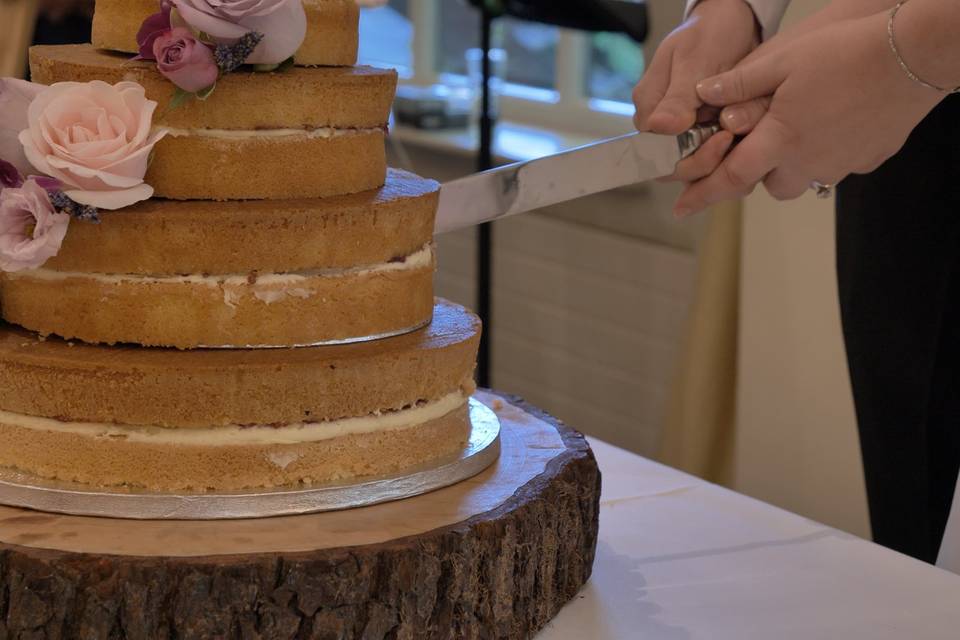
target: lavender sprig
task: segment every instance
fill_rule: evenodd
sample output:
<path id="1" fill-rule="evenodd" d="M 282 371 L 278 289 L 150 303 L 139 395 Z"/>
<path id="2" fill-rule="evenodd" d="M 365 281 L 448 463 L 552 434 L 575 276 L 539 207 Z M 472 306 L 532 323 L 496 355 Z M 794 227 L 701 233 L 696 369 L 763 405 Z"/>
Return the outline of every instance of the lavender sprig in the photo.
<path id="1" fill-rule="evenodd" d="M 70 198 L 62 191 L 57 190 L 49 192 L 51 204 L 60 212 L 67 213 L 72 217 L 81 220 L 96 223 L 100 222 L 98 211 L 95 207 L 78 203 Z"/>
<path id="2" fill-rule="evenodd" d="M 222 74 L 230 73 L 243 65 L 263 38 L 264 34 L 252 31 L 245 34 L 235 43 L 231 45 L 219 44 L 215 47 L 214 56 L 216 62 Z"/>

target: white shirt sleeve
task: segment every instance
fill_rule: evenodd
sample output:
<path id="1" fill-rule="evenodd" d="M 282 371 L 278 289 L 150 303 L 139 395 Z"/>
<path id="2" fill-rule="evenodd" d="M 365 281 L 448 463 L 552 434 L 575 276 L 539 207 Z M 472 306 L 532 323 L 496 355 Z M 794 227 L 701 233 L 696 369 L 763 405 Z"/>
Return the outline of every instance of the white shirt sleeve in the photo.
<path id="1" fill-rule="evenodd" d="M 745 0 L 751 7 L 762 29 L 762 39 L 766 40 L 773 36 L 777 31 L 788 6 L 790 0 Z M 700 0 L 687 0 L 685 14 L 685 18 L 689 15 L 692 10 Z"/>

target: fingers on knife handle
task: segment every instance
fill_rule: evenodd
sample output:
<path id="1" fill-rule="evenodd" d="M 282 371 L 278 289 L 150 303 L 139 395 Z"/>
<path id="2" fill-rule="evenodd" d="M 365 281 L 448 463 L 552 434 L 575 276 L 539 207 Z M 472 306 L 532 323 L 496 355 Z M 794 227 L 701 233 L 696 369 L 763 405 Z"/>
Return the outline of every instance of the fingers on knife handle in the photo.
<path id="1" fill-rule="evenodd" d="M 680 148 L 681 158 L 686 158 L 694 153 L 714 135 L 721 130 L 720 124 L 703 124 L 694 127 L 683 133 L 678 136 L 678 141 Z"/>

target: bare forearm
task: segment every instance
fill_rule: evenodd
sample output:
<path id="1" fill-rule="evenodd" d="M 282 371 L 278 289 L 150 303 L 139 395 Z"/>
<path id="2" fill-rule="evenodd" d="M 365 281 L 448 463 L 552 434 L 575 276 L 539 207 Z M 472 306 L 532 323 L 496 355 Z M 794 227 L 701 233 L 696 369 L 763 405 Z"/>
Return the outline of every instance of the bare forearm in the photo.
<path id="1" fill-rule="evenodd" d="M 832 3 L 823 9 L 834 20 L 849 19 L 863 17 L 891 9 L 896 4 L 898 0 L 834 0 Z"/>
<path id="2" fill-rule="evenodd" d="M 894 24 L 896 41 L 900 53 L 906 64 L 917 76 L 934 85 L 951 89 L 960 86 L 960 38 L 956 37 L 960 29 L 960 3 L 954 1 L 934 0 L 909 0 L 899 11 Z"/>
<path id="3" fill-rule="evenodd" d="M 843 20 L 865 17 L 883 11 L 889 11 L 899 0 L 835 0 L 824 8 L 801 20 L 794 25 L 783 31 L 781 35 L 786 39 L 791 38 L 821 27 Z"/>

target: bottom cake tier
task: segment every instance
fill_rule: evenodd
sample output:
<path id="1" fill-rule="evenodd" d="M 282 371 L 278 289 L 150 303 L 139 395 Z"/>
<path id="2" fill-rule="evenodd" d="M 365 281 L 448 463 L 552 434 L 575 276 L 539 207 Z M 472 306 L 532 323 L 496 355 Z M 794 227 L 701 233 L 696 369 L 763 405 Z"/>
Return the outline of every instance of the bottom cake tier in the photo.
<path id="1" fill-rule="evenodd" d="M 126 487 L 161 492 L 205 492 L 309 485 L 389 474 L 452 454 L 464 447 L 470 432 L 468 402 L 474 387 L 472 378 L 480 332 L 479 319 L 462 307 L 439 300 L 432 325 L 417 332 L 372 343 L 298 349 L 177 352 L 163 349 L 96 346 L 46 339 L 6 325 L 0 331 L 0 466 L 45 478 L 102 487 Z"/>

